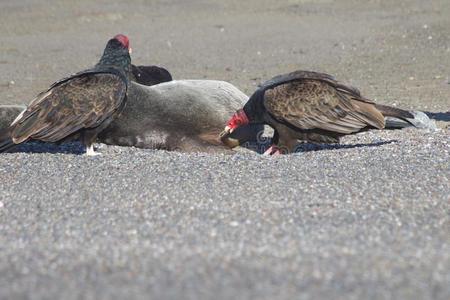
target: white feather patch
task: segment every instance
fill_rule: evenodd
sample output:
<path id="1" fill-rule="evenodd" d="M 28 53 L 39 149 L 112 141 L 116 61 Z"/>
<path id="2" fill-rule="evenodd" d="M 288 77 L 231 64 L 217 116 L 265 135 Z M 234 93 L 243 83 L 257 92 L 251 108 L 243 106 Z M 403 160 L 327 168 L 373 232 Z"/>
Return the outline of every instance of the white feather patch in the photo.
<path id="1" fill-rule="evenodd" d="M 23 116 L 26 110 L 26 107 L 15 119 L 10 125 L 11 126 L 15 125 Z"/>

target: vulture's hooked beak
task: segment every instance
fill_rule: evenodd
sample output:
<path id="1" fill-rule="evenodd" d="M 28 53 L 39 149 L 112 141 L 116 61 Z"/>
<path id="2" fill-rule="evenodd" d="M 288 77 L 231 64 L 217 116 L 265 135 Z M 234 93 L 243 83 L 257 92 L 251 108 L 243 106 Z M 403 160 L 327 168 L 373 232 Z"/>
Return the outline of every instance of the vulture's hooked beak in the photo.
<path id="1" fill-rule="evenodd" d="M 132 53 L 133 52 L 131 47 L 129 47 L 128 51 L 131 56 Z"/>
<path id="2" fill-rule="evenodd" d="M 239 140 L 230 136 L 231 134 L 234 130 L 228 126 L 226 126 L 224 130 L 220 133 L 219 137 L 222 143 L 231 148 L 234 148 L 240 145 Z"/>
<path id="3" fill-rule="evenodd" d="M 222 132 L 221 135 L 228 134 L 230 134 L 235 130 L 229 126 L 226 126 Z"/>
<path id="4" fill-rule="evenodd" d="M 219 136 L 221 141 L 226 145 L 231 148 L 233 148 L 239 146 L 239 139 L 236 138 L 236 136 L 231 136 L 231 135 L 234 131 L 236 129 L 240 127 L 249 123 L 249 120 L 246 114 L 243 109 L 241 109 L 235 112 L 228 122 L 226 127 L 224 129 L 220 134 Z"/>

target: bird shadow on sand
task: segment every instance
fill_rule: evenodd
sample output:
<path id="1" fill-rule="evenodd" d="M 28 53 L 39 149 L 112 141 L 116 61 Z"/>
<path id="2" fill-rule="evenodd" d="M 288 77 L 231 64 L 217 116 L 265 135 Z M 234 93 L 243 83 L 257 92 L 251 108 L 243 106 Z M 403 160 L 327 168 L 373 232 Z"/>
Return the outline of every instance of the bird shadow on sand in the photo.
<path id="1" fill-rule="evenodd" d="M 383 141 L 371 143 L 346 144 L 324 144 L 304 143 L 300 143 L 296 148 L 294 153 L 303 153 L 315 151 L 337 150 L 344 149 L 366 148 L 369 147 L 377 147 L 397 142 L 399 141 L 395 140 L 390 140 L 388 141 Z M 243 147 L 258 153 L 262 154 L 270 147 L 271 143 L 266 143 L 262 144 L 251 144 L 243 145 Z"/>
<path id="2" fill-rule="evenodd" d="M 299 153 L 315 151 L 334 150 L 347 149 L 366 148 L 373 147 L 377 147 L 397 142 L 397 140 L 391 140 L 387 141 L 383 141 L 371 143 L 346 144 L 320 144 L 304 143 L 297 146 L 296 149 L 295 153 Z"/>
<path id="3" fill-rule="evenodd" d="M 29 142 L 19 145 L 10 151 L 10 153 L 38 153 L 61 154 L 68 154 L 81 155 L 85 153 L 85 149 L 83 145 L 79 142 L 70 142 L 58 144 L 48 143 L 42 142 L 38 142 L 32 141 L 34 142 Z"/>
<path id="4" fill-rule="evenodd" d="M 69 142 L 58 144 L 49 143 L 33 141 L 22 144 L 11 150 L 10 153 L 36 153 L 59 154 L 66 154 L 81 155 L 85 154 L 85 147 L 79 142 Z M 371 143 L 345 144 L 326 144 L 300 143 L 296 148 L 295 153 L 302 153 L 314 151 L 319 151 L 360 148 L 376 147 L 397 142 L 397 140 L 390 140 L 388 141 L 383 141 Z M 270 147 L 271 143 L 262 143 L 258 144 L 252 143 L 253 144 L 242 145 L 243 147 L 258 153 L 262 154 Z"/>
<path id="5" fill-rule="evenodd" d="M 437 121 L 450 122 L 450 111 L 446 112 L 436 112 L 438 113 L 432 112 L 424 112 L 429 118 Z"/>

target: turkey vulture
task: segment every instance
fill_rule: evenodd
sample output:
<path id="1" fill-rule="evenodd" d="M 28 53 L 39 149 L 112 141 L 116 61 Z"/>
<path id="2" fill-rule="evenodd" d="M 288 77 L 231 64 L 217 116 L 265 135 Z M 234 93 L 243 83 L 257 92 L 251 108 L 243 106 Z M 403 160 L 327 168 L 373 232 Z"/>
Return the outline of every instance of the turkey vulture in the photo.
<path id="1" fill-rule="evenodd" d="M 268 124 L 275 130 L 272 147 L 267 150 L 265 154 L 294 153 L 298 140 L 322 143 L 339 143 L 339 137 L 357 132 L 367 128 L 383 129 L 385 125 L 385 116 L 390 116 L 405 119 L 414 117 L 409 112 L 388 106 L 378 105 L 368 99 L 364 98 L 356 88 L 340 83 L 328 74 L 306 71 L 296 71 L 288 74 L 277 76 L 266 82 L 253 94 L 245 105 L 232 116 L 221 135 L 222 141 L 233 131 L 242 125 L 255 123 Z"/>
<path id="2" fill-rule="evenodd" d="M 0 152 L 6 151 L 18 144 L 30 140 L 36 140 L 48 142 L 57 142 L 78 134 L 85 147 L 87 155 L 95 155 L 93 144 L 99 132 L 106 128 L 117 115 L 121 112 L 125 105 L 131 67 L 129 40 L 125 35 L 119 34 L 108 41 L 101 59 L 93 68 L 74 74 L 55 83 L 46 91 L 40 93 L 4 132 L 0 133 Z"/>

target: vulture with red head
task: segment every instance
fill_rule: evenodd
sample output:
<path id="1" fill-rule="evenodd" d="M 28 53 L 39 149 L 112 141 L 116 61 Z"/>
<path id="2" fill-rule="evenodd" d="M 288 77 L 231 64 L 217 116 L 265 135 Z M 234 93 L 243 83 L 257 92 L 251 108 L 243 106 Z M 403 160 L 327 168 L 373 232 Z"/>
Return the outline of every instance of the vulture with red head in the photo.
<path id="1" fill-rule="evenodd" d="M 126 103 L 131 67 L 129 40 L 125 35 L 120 34 L 108 41 L 101 59 L 94 67 L 75 74 L 61 80 L 51 85 L 49 89 L 39 94 L 13 122 L 8 128 L 0 133 L 0 152 L 6 151 L 18 144 L 31 140 L 35 140 L 47 142 L 58 142 L 75 135 L 79 135 L 86 148 L 86 155 L 95 155 L 93 144 L 100 132 L 106 128 L 123 109 Z"/>
<path id="2" fill-rule="evenodd" d="M 274 129 L 273 145 L 267 150 L 266 154 L 294 153 L 299 140 L 320 143 L 338 143 L 341 136 L 355 133 L 370 128 L 381 129 L 385 127 L 385 116 L 394 117 L 406 120 L 415 117 L 407 111 L 383 105 L 378 105 L 363 96 L 356 88 L 340 83 L 328 74 L 306 71 L 296 71 L 288 74 L 277 76 L 266 82 L 252 95 L 242 109 L 238 110 L 231 118 L 221 135 L 223 141 L 228 141 L 228 135 L 239 127 L 249 124 L 267 124 Z"/>

